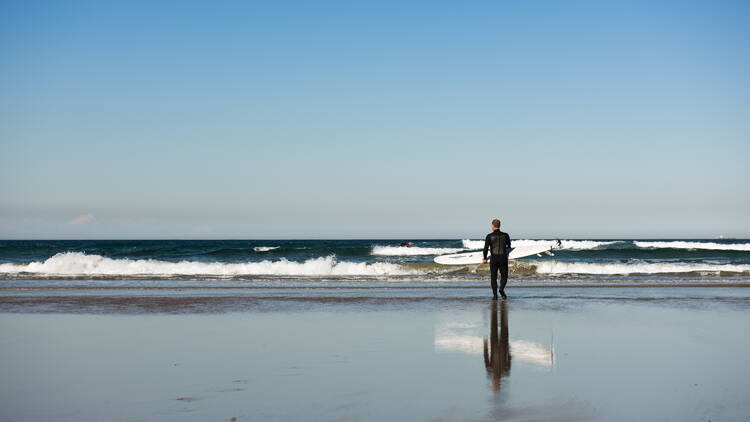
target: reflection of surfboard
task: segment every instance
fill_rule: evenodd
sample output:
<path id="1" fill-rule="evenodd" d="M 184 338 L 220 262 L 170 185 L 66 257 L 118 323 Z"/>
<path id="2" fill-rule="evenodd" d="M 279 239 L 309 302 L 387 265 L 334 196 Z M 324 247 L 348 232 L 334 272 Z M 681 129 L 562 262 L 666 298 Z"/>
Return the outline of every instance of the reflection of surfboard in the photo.
<path id="1" fill-rule="evenodd" d="M 444 255 L 441 255 L 434 258 L 435 263 L 447 265 L 457 265 L 478 264 L 482 262 L 483 255 L 483 251 L 478 251 L 472 252 Z M 509 259 L 514 259 L 545 253 L 550 253 L 553 247 L 551 244 L 548 246 L 543 246 L 535 245 L 515 247 L 510 249 Z"/>

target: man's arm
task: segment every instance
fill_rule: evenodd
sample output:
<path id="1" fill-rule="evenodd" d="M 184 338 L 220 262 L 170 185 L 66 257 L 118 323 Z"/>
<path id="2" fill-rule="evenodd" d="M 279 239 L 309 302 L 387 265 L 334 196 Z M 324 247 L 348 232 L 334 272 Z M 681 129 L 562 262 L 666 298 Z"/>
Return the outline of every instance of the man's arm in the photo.
<path id="1" fill-rule="evenodd" d="M 483 261 L 486 261 L 489 247 L 489 235 L 487 235 L 485 239 L 485 242 L 483 252 Z"/>
<path id="2" fill-rule="evenodd" d="M 511 247 L 511 242 L 509 234 L 506 233 L 506 240 L 507 238 L 506 244 L 506 246 L 509 250 Z"/>

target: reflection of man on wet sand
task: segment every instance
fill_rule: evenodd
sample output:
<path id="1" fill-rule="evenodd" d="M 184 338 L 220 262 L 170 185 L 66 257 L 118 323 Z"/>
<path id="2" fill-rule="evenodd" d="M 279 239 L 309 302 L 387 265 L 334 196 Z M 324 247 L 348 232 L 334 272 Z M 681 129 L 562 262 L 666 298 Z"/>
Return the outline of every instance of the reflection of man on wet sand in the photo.
<path id="1" fill-rule="evenodd" d="M 511 357 L 509 343 L 508 323 L 506 303 L 502 301 L 499 305 L 500 309 L 500 331 L 498 336 L 498 303 L 494 300 L 491 305 L 490 337 L 489 344 L 486 337 L 483 342 L 484 360 L 488 375 L 492 377 L 492 390 L 499 393 L 501 380 L 502 376 L 508 376 L 510 372 L 511 362 Z"/>

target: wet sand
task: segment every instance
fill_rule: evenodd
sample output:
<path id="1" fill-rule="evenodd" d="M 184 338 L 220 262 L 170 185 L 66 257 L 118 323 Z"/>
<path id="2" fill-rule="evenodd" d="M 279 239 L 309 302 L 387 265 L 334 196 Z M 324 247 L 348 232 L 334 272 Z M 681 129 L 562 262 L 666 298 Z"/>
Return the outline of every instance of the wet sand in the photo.
<path id="1" fill-rule="evenodd" d="M 495 302 L 485 297 L 488 289 L 466 288 L 426 289 L 402 288 L 346 289 L 70 289 L 2 290 L 0 302 L 0 420 L 139 421 L 186 420 L 449 420 L 747 420 L 750 413 L 750 363 L 750 289 L 743 286 L 509 288 L 510 300 Z"/>

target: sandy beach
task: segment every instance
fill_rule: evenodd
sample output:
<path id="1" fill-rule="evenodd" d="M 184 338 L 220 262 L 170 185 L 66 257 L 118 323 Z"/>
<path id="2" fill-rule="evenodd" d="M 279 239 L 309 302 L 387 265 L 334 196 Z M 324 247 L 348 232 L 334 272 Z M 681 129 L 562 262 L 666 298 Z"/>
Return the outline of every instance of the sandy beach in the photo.
<path id="1" fill-rule="evenodd" d="M 487 300 L 485 288 L 417 289 L 413 288 L 227 289 L 4 289 L 0 296 L 0 391 L 2 420 L 137 421 L 186 420 L 645 420 L 746 420 L 750 410 L 747 389 L 750 313 L 750 289 L 742 286 L 624 286 L 617 287 L 511 288 L 508 302 Z"/>

